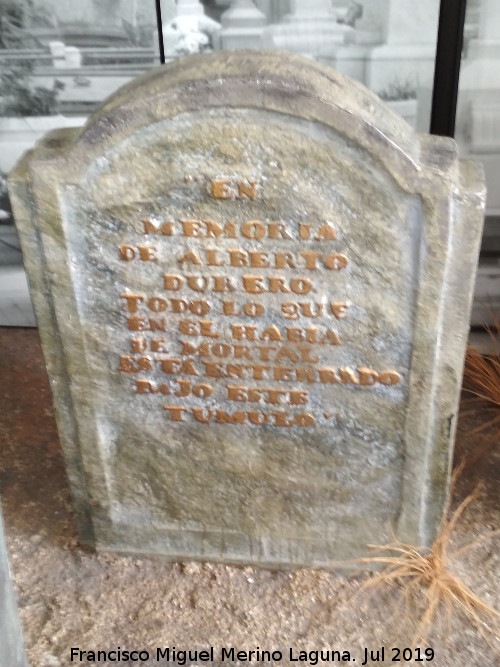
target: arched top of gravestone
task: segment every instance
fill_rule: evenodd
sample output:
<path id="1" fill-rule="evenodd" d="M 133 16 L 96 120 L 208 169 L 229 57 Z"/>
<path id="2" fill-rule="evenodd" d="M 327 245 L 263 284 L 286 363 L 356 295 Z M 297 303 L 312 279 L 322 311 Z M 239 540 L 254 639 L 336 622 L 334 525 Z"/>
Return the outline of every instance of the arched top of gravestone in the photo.
<path id="1" fill-rule="evenodd" d="M 121 88 L 100 106 L 82 129 L 69 151 L 84 162 L 103 154 L 144 127 L 186 112 L 217 108 L 248 108 L 280 113 L 325 124 L 375 156 L 404 188 L 415 189 L 414 178 L 422 166 L 439 169 L 441 179 L 457 161 L 456 147 L 452 140 L 416 134 L 406 122 L 365 86 L 310 58 L 282 51 L 235 50 L 186 57 L 153 69 Z"/>

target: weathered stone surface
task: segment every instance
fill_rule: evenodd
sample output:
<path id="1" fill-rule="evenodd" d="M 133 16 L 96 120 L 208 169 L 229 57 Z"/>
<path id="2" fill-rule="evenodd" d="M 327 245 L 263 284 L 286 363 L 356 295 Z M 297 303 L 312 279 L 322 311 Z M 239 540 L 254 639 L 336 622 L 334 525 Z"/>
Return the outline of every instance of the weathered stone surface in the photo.
<path id="1" fill-rule="evenodd" d="M 52 387 L 82 538 L 99 548 L 276 566 L 328 564 L 363 554 L 366 543 L 382 541 L 392 527 L 401 539 L 422 544 L 431 541 L 446 497 L 460 381 L 484 205 L 483 176 L 475 164 L 459 161 L 453 141 L 416 134 L 364 87 L 308 59 L 277 52 L 236 51 L 191 58 L 154 70 L 115 93 L 81 129 L 50 133 L 10 175 L 11 194 Z"/>

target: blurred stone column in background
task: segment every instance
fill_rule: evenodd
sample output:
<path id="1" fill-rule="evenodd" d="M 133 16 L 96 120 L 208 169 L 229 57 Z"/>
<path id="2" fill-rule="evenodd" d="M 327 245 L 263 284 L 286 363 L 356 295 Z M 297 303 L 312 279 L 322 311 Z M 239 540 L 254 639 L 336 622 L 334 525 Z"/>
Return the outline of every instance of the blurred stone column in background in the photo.
<path id="1" fill-rule="evenodd" d="M 122 13 L 122 0 L 92 0 L 93 10 L 93 17 L 92 21 L 96 26 L 107 27 L 121 27 Z"/>
<path id="2" fill-rule="evenodd" d="M 253 0 L 232 0 L 230 8 L 222 14 L 221 21 L 222 25 L 222 29 L 215 38 L 214 47 L 218 49 L 241 48 L 261 48 L 263 30 L 267 23 L 266 15 L 257 8 Z"/>
<path id="3" fill-rule="evenodd" d="M 461 149 L 462 154 L 482 161 L 485 168 L 488 193 L 487 211 L 488 215 L 500 215 L 500 191 L 498 184 L 500 176 L 500 0 L 481 0 L 477 38 L 469 40 L 466 57 L 461 64 L 460 87 L 457 115 L 456 137 Z"/>
<path id="4" fill-rule="evenodd" d="M 284 22 L 267 27 L 264 32 L 264 47 L 286 49 L 315 57 L 330 52 L 334 45 L 344 43 L 347 35 L 353 31 L 352 27 L 338 23 L 338 12 L 334 8 L 331 0 L 290 0 L 290 12 L 282 18 Z"/>
<path id="5" fill-rule="evenodd" d="M 280 22 L 286 14 L 290 13 L 290 0 L 255 0 L 255 4 L 260 10 L 266 14 L 268 24 Z"/>
<path id="6" fill-rule="evenodd" d="M 440 0 L 380 0 L 376 0 L 381 15 L 379 24 L 382 32 L 382 45 L 372 49 L 368 57 L 365 83 L 376 92 L 381 92 L 390 86 L 407 90 L 411 85 L 415 90 L 420 86 L 432 86 L 434 70 Z M 372 4 L 372 0 L 363 0 L 363 6 L 367 7 Z"/>

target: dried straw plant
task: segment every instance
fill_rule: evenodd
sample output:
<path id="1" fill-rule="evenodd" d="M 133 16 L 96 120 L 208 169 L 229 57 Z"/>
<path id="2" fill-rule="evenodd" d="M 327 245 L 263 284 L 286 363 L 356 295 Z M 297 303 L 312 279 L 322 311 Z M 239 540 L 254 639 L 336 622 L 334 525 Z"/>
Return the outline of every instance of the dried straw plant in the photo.
<path id="1" fill-rule="evenodd" d="M 482 416 L 481 423 L 468 432 L 469 439 L 481 433 L 487 436 L 483 438 L 479 446 L 475 446 L 473 452 L 468 453 L 468 463 L 472 464 L 481 459 L 490 448 L 500 442 L 500 316 L 493 316 L 493 326 L 486 329 L 490 337 L 492 350 L 491 354 L 483 355 L 473 346 L 468 347 L 466 355 L 464 371 L 464 390 L 467 395 L 461 415 L 464 418 L 478 414 Z"/>
<path id="2" fill-rule="evenodd" d="M 450 544 L 457 523 L 467 507 L 479 495 L 479 486 L 474 492 L 466 497 L 452 514 L 448 504 L 433 544 L 427 549 L 405 544 L 395 538 L 393 542 L 383 545 L 369 545 L 374 554 L 357 560 L 367 566 L 386 565 L 383 570 L 373 576 L 363 584 L 359 592 L 369 589 L 379 589 L 393 583 L 402 586 L 402 598 L 406 607 L 405 619 L 410 617 L 409 610 L 417 614 L 416 627 L 412 641 L 413 647 L 419 642 L 426 642 L 431 631 L 439 621 L 444 621 L 449 628 L 453 612 L 462 612 L 469 621 L 474 625 L 492 648 L 498 651 L 494 644 L 495 638 L 500 634 L 500 612 L 484 601 L 469 588 L 455 572 L 455 565 L 457 559 L 486 539 L 490 539 L 500 531 L 491 531 L 472 542 L 453 551 Z M 455 472 L 452 488 L 462 468 Z"/>
<path id="3" fill-rule="evenodd" d="M 385 565 L 385 569 L 371 577 L 359 590 L 373 589 L 378 590 L 391 582 L 403 585 L 403 598 L 407 610 L 420 610 L 412 645 L 419 641 L 425 641 L 438 620 L 445 620 L 449 625 L 452 613 L 460 610 L 478 630 L 492 648 L 498 651 L 498 646 L 493 645 L 500 635 L 500 612 L 488 604 L 472 591 L 455 572 L 458 559 L 481 542 L 494 537 L 500 530 L 490 531 L 476 540 L 457 550 L 452 550 L 451 543 L 454 530 L 466 507 L 479 495 L 479 487 L 461 502 L 452 514 L 449 501 L 434 541 L 429 550 L 402 543 L 396 539 L 391 543 L 383 545 L 369 545 L 374 554 L 358 561 L 368 566 Z M 450 500 L 458 478 L 475 463 L 483 461 L 492 447 L 500 442 L 500 318 L 496 316 L 492 327 L 487 329 L 492 342 L 492 353 L 484 356 L 475 348 L 470 346 L 467 350 L 464 373 L 464 390 L 469 394 L 460 417 L 481 417 L 481 423 L 467 432 L 467 439 L 470 449 L 455 469 L 451 485 Z M 482 434 L 479 440 L 473 437 Z"/>
<path id="4" fill-rule="evenodd" d="M 381 545 L 368 545 L 373 554 L 353 561 L 339 563 L 339 565 L 361 565 L 369 570 L 385 566 L 383 570 L 371 574 L 360 587 L 351 600 L 358 609 L 372 610 L 372 604 L 383 604 L 385 609 L 390 608 L 392 612 L 388 617 L 384 635 L 397 633 L 398 641 L 408 642 L 412 649 L 423 646 L 441 633 L 445 641 L 454 617 L 461 616 L 474 626 L 492 650 L 500 655 L 500 612 L 475 593 L 461 578 L 457 572 L 466 553 L 498 535 L 500 530 L 486 532 L 477 539 L 456 549 L 452 545 L 455 529 L 468 506 L 477 498 L 481 490 L 479 485 L 475 491 L 467 496 L 452 513 L 450 508 L 451 494 L 434 541 L 428 549 L 404 543 L 395 538 L 389 543 Z M 316 609 L 308 620 L 301 636 L 306 634 L 318 614 L 336 605 L 335 600 L 330 600 Z M 462 464 L 454 473 L 451 487 L 455 488 L 457 478 L 464 468 Z M 359 604 L 367 594 L 371 604 Z"/>

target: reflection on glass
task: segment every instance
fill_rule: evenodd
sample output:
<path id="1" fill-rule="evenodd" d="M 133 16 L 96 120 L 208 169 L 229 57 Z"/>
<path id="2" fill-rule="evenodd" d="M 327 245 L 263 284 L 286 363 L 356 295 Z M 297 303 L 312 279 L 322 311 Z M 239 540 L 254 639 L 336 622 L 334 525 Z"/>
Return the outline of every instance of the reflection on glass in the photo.
<path id="1" fill-rule="evenodd" d="M 90 112 L 113 91 L 159 61 L 155 0 L 80 0 L 76 2 L 59 2 L 55 0 L 0 0 L 0 264 L 5 261 L 5 228 L 11 221 L 8 201 L 3 188 L 3 178 L 24 151 L 50 128 L 82 124 Z M 230 48 L 279 48 L 307 54 L 362 82 L 379 94 L 412 124 L 418 116 L 428 125 L 428 112 L 425 103 L 418 114 L 417 94 L 421 89 L 431 92 L 439 5 L 439 0 L 267 0 L 161 0 L 164 42 L 167 60 L 190 54 Z M 12 261 L 20 262 L 19 252 Z"/>
<path id="2" fill-rule="evenodd" d="M 481 161 L 485 170 L 487 189 L 487 211 L 472 319 L 472 324 L 477 326 L 498 321 L 500 310 L 500 98 L 500 2 L 496 0 L 469 0 L 467 7 L 464 50 L 461 69 L 459 95 L 457 111 L 456 138 L 458 142 L 461 156 Z"/>
<path id="3" fill-rule="evenodd" d="M 466 21 L 466 35 L 464 55 L 461 69 L 459 98 L 457 112 L 457 131 L 456 135 L 462 154 L 474 157 L 481 160 L 485 166 L 488 188 L 488 213 L 500 216 L 500 190 L 497 184 L 500 177 L 500 2 L 496 0 L 476 0 L 469 5 Z"/>

